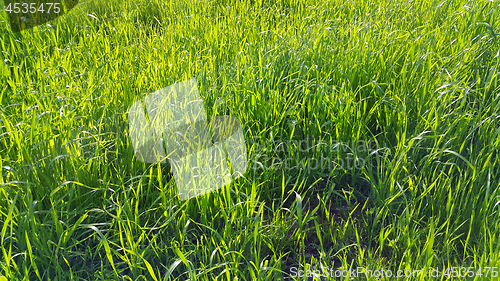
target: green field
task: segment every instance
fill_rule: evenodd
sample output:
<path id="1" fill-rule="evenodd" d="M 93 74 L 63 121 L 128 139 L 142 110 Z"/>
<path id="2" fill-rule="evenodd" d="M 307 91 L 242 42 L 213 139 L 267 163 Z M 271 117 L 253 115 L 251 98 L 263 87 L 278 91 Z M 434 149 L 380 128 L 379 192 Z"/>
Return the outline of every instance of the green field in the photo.
<path id="1" fill-rule="evenodd" d="M 82 0 L 71 12 L 49 23 L 16 34 L 11 31 L 4 11 L 0 17 L 0 272 L 0 280 L 315 280 L 343 270 L 401 270 L 412 277 L 397 280 L 462 280 L 467 273 L 470 280 L 493 280 L 500 272 L 500 9 L 499 1 L 433 0 L 350 0 L 188 0 L 182 1 Z M 214 192 L 184 201 L 180 200 L 169 164 L 146 164 L 136 160 L 129 134 L 128 109 L 148 93 L 191 78 L 195 79 L 208 116 L 230 115 L 241 120 L 250 165 L 243 177 Z M 329 277 L 325 280 L 396 280 L 363 273 L 348 277 Z M 436 278 L 416 274 L 438 268 L 441 276 Z M 306 274 L 315 269 L 318 276 L 308 278 Z"/>

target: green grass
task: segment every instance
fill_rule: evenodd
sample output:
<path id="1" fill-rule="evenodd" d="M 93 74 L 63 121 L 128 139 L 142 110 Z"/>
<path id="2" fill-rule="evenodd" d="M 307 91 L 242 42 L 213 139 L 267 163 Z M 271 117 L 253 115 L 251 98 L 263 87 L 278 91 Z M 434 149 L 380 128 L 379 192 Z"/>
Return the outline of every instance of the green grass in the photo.
<path id="1" fill-rule="evenodd" d="M 0 20 L 0 250 L 0 274 L 11 280 L 270 280 L 289 279 L 293 269 L 305 270 L 319 264 L 329 268 L 413 270 L 472 266 L 484 274 L 475 280 L 491 280 L 484 267 L 500 267 L 500 169 L 498 154 L 500 146 L 500 4 L 496 1 L 412 1 L 264 0 L 110 1 L 82 1 L 68 14 L 43 26 L 15 34 L 9 31 L 5 13 Z M 146 94 L 191 77 L 196 79 L 208 116 L 230 115 L 242 121 L 250 164 L 246 176 L 215 192 L 185 201 L 179 199 L 169 164 L 145 164 L 135 160 L 128 130 L 127 109 Z M 312 164 L 321 159 L 330 159 L 330 165 L 320 168 Z M 378 280 L 361 275 L 354 280 Z M 437 280 L 459 279 L 448 275 Z M 299 147 L 305 139 L 309 150 Z M 298 167 L 286 170 L 285 163 Z"/>

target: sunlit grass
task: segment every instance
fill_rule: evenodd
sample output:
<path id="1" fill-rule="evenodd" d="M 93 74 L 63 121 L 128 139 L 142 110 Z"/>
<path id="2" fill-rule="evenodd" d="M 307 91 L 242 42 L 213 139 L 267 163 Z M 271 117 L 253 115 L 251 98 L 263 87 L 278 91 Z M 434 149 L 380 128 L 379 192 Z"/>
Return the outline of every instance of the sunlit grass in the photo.
<path id="1" fill-rule="evenodd" d="M 13 35 L 4 18 L 0 19 L 0 231 L 0 274 L 12 280 L 235 280 L 276 280 L 290 277 L 293 268 L 305 270 L 311 266 L 346 269 L 362 267 L 393 270 L 468 267 L 500 266 L 500 201 L 498 153 L 500 148 L 499 3 L 491 1 L 217 1 L 82 1 L 70 13 L 46 25 Z M 196 79 L 208 116 L 230 115 L 242 121 L 250 164 L 245 176 L 217 192 L 180 202 L 169 164 L 144 164 L 135 159 L 129 136 L 127 115 L 129 107 L 148 93 L 191 78 Z M 322 159 L 330 159 L 329 166 L 312 165 Z M 485 274 L 476 279 L 490 280 Z"/>

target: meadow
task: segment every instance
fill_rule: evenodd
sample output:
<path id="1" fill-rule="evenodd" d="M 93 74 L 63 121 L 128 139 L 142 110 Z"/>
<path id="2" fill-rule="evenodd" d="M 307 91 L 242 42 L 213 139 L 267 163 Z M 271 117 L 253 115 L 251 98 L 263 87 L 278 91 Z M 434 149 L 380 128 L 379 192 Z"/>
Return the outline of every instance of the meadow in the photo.
<path id="1" fill-rule="evenodd" d="M 481 0 L 351 0 L 191 0 L 179 1 L 83 0 L 67 14 L 39 27 L 13 34 L 4 12 L 0 15 L 0 280 L 393 280 L 397 278 L 364 273 L 332 277 L 332 273 L 364 269 L 401 271 L 408 276 L 397 280 L 466 280 L 492 280 L 500 274 L 500 129 L 500 2 Z M 196 81 L 208 116 L 228 115 L 241 120 L 250 165 L 243 177 L 216 191 L 187 200 L 180 200 L 169 164 L 146 164 L 136 160 L 130 139 L 127 115 L 130 107 L 150 92 L 193 77 Z M 439 268 L 439 278 L 413 272 L 428 272 Z"/>

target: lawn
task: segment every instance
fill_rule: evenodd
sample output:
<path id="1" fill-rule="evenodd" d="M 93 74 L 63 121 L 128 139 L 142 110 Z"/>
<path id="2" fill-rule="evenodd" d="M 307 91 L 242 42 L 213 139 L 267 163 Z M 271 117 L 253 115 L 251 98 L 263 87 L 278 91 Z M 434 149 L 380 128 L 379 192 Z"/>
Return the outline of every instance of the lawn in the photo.
<path id="1" fill-rule="evenodd" d="M 181 1 L 83 0 L 67 14 L 38 27 L 13 34 L 3 11 L 0 16 L 0 272 L 0 280 L 393 280 L 398 273 L 402 280 L 458 280 L 491 280 L 500 274 L 500 66 L 500 5 L 499 1 L 404 0 L 189 0 Z M 232 116 L 241 122 L 249 165 L 243 176 L 210 193 L 182 201 L 169 163 L 143 163 L 136 158 L 130 135 L 128 115 L 131 106 L 156 90 L 193 78 L 196 82 L 207 116 Z"/>

